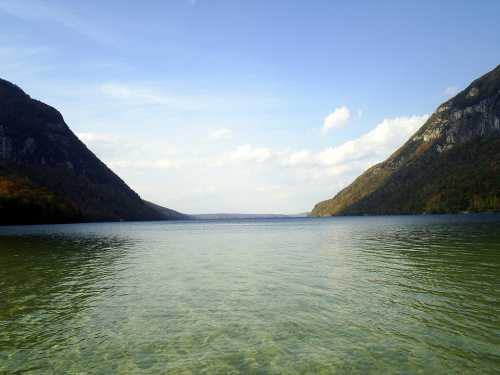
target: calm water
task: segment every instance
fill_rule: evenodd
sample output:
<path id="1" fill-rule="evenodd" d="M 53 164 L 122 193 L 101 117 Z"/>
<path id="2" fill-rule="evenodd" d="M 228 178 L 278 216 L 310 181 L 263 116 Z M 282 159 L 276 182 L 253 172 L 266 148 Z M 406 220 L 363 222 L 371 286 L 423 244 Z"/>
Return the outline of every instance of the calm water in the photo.
<path id="1" fill-rule="evenodd" d="M 230 222 L 129 223 L 0 228 L 0 373 L 113 374 L 269 373 L 276 374 L 312 373 L 367 374 L 421 373 L 426 374 L 491 374 L 500 372 L 500 216 L 463 216 L 350 218 L 266 220 Z"/>

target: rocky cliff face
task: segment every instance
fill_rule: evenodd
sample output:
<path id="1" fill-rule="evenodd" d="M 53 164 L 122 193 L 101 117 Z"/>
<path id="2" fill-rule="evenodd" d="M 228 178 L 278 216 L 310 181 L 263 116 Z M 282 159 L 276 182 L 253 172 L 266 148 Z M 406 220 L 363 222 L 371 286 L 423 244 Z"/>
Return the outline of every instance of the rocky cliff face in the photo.
<path id="1" fill-rule="evenodd" d="M 0 80 L 0 182 L 4 181 L 4 186 L 23 186 L 15 191 L 26 191 L 26 196 L 15 194 L 9 189 L 0 190 L 0 210 L 2 218 L 0 223 L 59 222 L 84 220 L 89 221 L 116 220 L 156 220 L 165 219 L 164 215 L 142 201 L 140 197 L 91 152 L 71 131 L 58 111 L 47 105 L 31 98 L 16 86 L 4 80 Z M 42 207 L 38 207 L 37 194 L 42 191 L 50 195 Z M 54 215 L 30 215 L 30 209 L 42 212 L 54 211 Z"/>
<path id="2" fill-rule="evenodd" d="M 385 161 L 371 168 L 333 198 L 316 205 L 311 214 L 315 216 L 326 216 L 346 214 L 374 214 L 443 212 L 500 210 L 500 66 L 472 83 L 469 87 L 450 100 L 441 105 L 416 134 L 405 144 Z"/>

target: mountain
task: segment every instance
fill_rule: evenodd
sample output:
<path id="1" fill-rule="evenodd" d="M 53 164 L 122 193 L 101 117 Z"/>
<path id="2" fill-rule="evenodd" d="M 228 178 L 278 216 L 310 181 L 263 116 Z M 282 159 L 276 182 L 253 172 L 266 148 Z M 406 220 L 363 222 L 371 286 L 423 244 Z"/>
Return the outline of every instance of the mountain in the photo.
<path id="1" fill-rule="evenodd" d="M 438 107 L 425 124 L 400 148 L 385 161 L 370 168 L 348 186 L 331 199 L 318 203 L 311 212 L 312 216 L 380 214 L 442 213 L 500 211 L 500 65 L 493 70 L 470 84 L 465 90 Z"/>
<path id="2" fill-rule="evenodd" d="M 164 219 L 169 220 L 189 220 L 193 219 L 190 215 L 184 214 L 174 210 L 156 204 L 148 201 L 144 201 L 146 205 L 150 206 L 152 208 L 156 211 L 163 215 Z"/>
<path id="3" fill-rule="evenodd" d="M 261 219 L 282 218 L 293 217 L 295 216 L 280 214 L 253 214 L 231 213 L 217 213 L 213 214 L 201 214 L 191 215 L 192 218 L 200 220 L 231 220 L 252 219 Z"/>
<path id="4" fill-rule="evenodd" d="M 0 224 L 21 224 L 90 221 L 144 220 L 161 220 L 172 217 L 147 204 L 83 144 L 71 131 L 58 111 L 50 106 L 31 98 L 18 87 L 8 81 L 0 80 Z"/>

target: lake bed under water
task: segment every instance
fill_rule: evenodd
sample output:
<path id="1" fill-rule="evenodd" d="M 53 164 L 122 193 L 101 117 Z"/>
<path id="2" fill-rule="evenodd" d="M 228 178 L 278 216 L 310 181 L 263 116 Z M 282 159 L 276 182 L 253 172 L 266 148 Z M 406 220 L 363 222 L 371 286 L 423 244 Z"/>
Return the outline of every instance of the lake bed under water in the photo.
<path id="1" fill-rule="evenodd" d="M 0 373 L 67 374 L 185 374 L 196 373 L 219 374 L 243 373 L 274 374 L 330 373 L 351 374 L 360 373 L 491 374 L 500 372 L 500 215 L 412 216 L 314 218 L 255 220 L 84 224 L 0 228 Z"/>

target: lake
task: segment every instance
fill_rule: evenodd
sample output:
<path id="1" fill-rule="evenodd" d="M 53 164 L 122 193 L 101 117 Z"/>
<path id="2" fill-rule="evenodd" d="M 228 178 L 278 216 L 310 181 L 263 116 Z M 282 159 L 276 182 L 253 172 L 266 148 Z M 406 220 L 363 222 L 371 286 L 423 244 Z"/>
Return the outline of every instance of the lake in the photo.
<path id="1" fill-rule="evenodd" d="M 349 217 L 224 221 L 116 223 L 16 227 L 0 227 L 0 374 L 22 373 L 33 374 L 239 374 L 331 374 L 415 374 L 491 374 L 500 372 L 500 215 Z"/>

